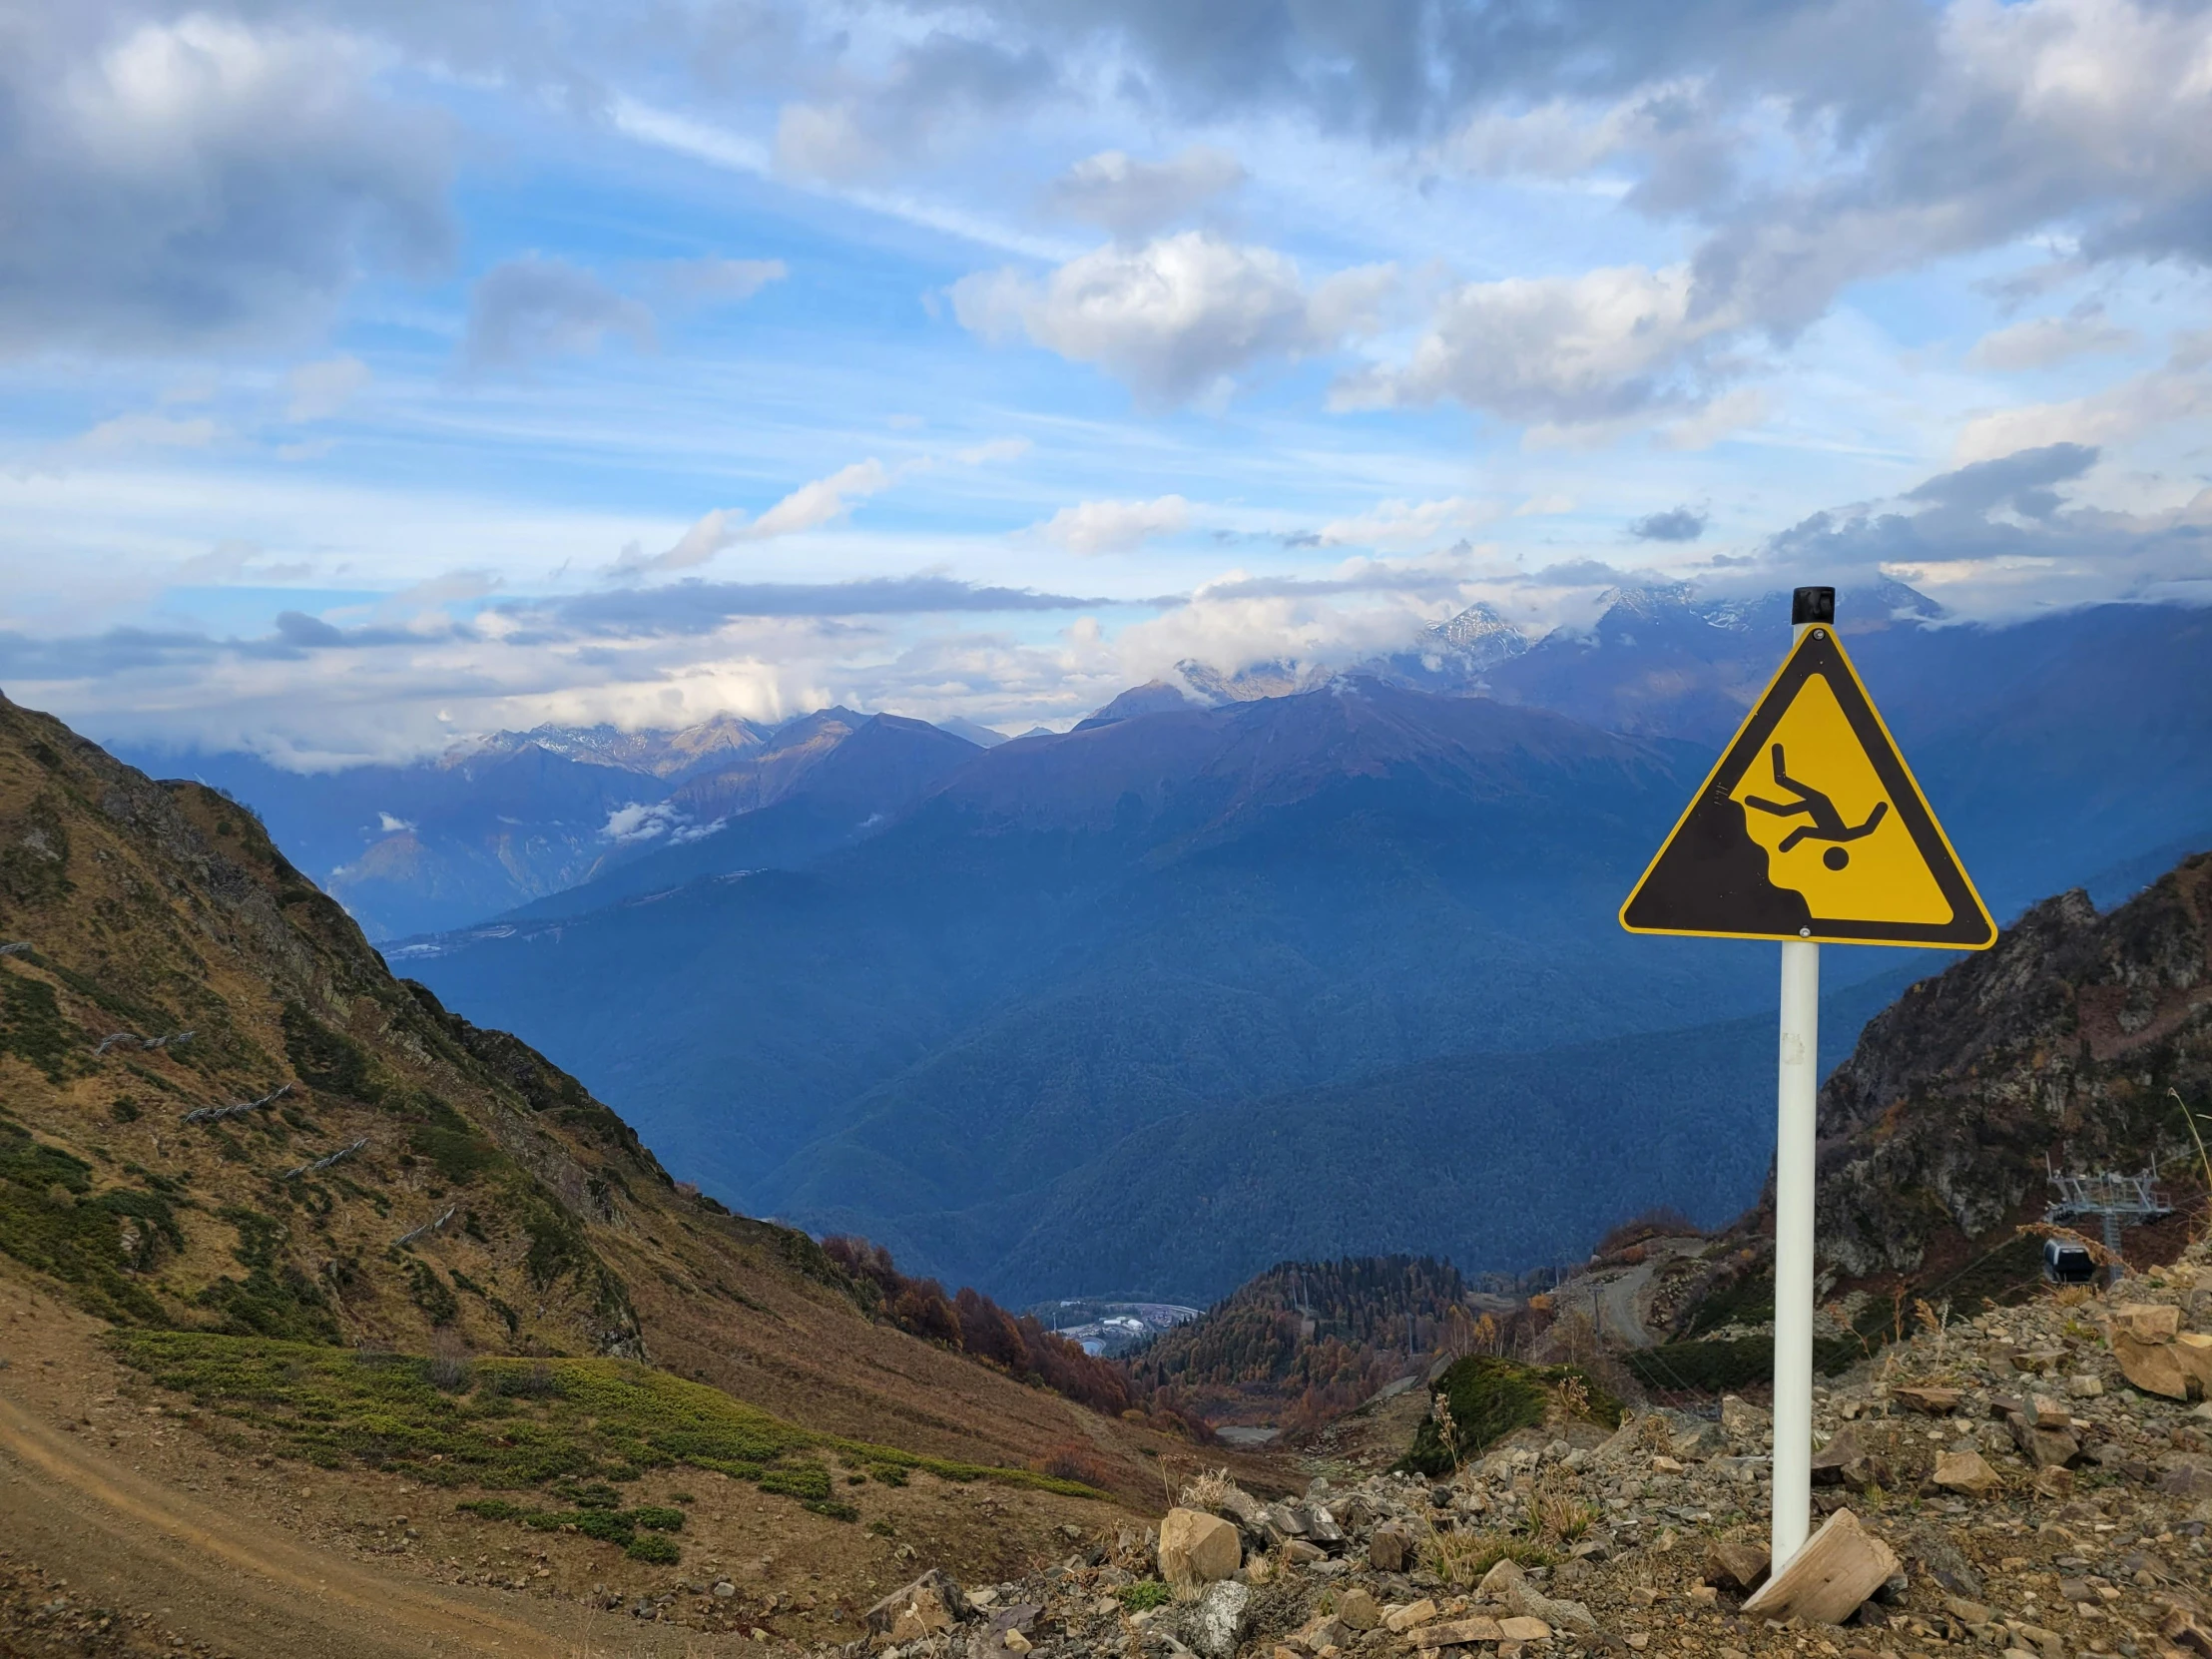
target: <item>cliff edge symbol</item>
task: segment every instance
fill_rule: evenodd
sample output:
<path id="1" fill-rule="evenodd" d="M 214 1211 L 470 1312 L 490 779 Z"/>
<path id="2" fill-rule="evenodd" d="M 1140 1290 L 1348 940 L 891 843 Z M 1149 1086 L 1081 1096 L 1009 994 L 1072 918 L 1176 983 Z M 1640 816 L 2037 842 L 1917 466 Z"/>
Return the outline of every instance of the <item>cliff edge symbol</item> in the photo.
<path id="1" fill-rule="evenodd" d="M 1752 710 L 1621 909 L 1622 926 L 1640 932 L 1976 949 L 1992 944 L 1997 930 L 1831 627 L 1807 629 Z"/>

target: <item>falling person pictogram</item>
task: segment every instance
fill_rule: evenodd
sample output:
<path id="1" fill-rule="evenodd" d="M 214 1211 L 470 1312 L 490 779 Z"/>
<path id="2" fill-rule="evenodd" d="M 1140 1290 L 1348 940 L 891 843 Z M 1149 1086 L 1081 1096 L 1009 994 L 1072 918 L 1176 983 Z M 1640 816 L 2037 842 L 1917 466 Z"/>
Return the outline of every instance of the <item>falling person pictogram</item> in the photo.
<path id="1" fill-rule="evenodd" d="M 1743 798 L 1746 806 L 1777 817 L 1810 816 L 1812 823 L 1794 828 L 1777 849 L 1786 853 L 1801 841 L 1809 839 L 1840 843 L 1858 840 L 1872 833 L 1888 812 L 1888 802 L 1878 802 L 1864 823 L 1855 828 L 1849 827 L 1827 794 L 1787 776 L 1784 745 L 1777 743 L 1771 749 L 1772 770 L 1777 785 L 1797 797 L 1793 804 L 1779 804 L 1754 796 Z M 1841 870 L 1849 864 L 1850 853 L 1839 843 L 1823 852 L 1823 861 L 1830 870 Z"/>

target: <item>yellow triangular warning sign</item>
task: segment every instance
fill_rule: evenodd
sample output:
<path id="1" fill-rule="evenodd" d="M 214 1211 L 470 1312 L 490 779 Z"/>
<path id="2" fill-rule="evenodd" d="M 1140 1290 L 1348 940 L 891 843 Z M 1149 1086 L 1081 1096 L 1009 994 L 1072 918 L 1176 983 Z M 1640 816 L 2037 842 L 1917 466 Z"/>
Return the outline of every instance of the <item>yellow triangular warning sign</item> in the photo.
<path id="1" fill-rule="evenodd" d="M 1996 938 L 1992 922 L 1830 626 L 1806 630 L 1622 907 L 1621 922 L 1630 931 L 1981 949 Z"/>

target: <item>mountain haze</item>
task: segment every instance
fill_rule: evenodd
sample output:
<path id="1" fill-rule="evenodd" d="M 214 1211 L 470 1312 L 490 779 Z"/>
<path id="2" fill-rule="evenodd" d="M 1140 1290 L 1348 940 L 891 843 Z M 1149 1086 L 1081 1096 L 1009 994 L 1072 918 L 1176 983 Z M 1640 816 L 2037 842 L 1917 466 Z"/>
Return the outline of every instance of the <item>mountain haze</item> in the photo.
<path id="1" fill-rule="evenodd" d="M 925 723 L 830 710 L 765 734 L 731 732 L 707 771 L 670 770 L 645 836 L 598 852 L 586 876 L 478 926 L 395 946 L 392 956 L 477 1020 L 516 1026 L 624 1107 L 683 1172 L 744 1207 L 886 1242 L 910 1271 L 979 1284 L 1002 1298 L 1141 1291 L 1203 1302 L 1272 1259 L 1376 1249 L 1446 1249 L 1466 1268 L 1518 1268 L 1577 1251 L 1620 1214 L 1666 1202 L 1716 1222 L 1750 1201 L 1764 1168 L 1772 1104 L 1754 1026 L 1772 1015 L 1772 953 L 1760 946 L 1625 937 L 1613 910 L 1787 645 L 1786 597 L 1724 601 L 1669 587 L 1619 594 L 1594 628 L 1530 641 L 1479 608 L 1439 627 L 1419 649 L 1329 678 L 1278 665 L 1234 676 L 1198 671 L 1131 691 L 1070 734 L 1037 733 L 983 750 Z M 2117 899 L 2212 834 L 2212 639 L 2203 610 L 2107 606 L 1995 629 L 1954 623 L 1910 588 L 1843 594 L 1844 638 L 1966 864 L 1999 918 L 2069 883 Z M 1943 960 L 1895 950 L 1829 952 L 1830 1053 L 1899 985 Z M 1640 1149 L 1595 1177 L 1555 1179 L 1577 1136 Z M 1407 1208 L 1364 1207 L 1354 1167 L 1404 1185 Z M 1484 1179 L 1522 1195 L 1512 1205 L 1466 1205 Z"/>

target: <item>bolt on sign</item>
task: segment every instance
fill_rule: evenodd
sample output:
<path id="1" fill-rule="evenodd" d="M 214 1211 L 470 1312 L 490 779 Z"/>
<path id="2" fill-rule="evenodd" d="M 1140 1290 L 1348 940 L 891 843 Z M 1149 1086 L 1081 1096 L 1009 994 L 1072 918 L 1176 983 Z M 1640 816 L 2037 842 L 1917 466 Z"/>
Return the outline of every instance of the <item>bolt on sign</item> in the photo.
<path id="1" fill-rule="evenodd" d="M 1638 932 L 1979 949 L 1994 943 L 1995 927 L 1831 627 L 1807 628 L 1621 908 L 1622 926 Z"/>

